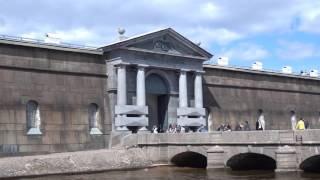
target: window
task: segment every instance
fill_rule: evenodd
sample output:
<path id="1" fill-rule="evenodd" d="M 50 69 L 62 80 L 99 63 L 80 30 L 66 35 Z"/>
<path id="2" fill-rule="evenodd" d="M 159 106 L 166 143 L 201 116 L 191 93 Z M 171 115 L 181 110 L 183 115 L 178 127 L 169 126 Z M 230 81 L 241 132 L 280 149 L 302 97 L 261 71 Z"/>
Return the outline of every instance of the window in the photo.
<path id="1" fill-rule="evenodd" d="M 97 135 L 103 134 L 102 133 L 99 129 L 99 108 L 97 104 L 93 103 L 92 102 L 89 106 L 88 112 L 89 118 L 89 122 L 90 134 Z"/>
<path id="2" fill-rule="evenodd" d="M 27 127 L 28 131 L 27 134 L 30 135 L 40 135 L 42 134 L 40 130 L 41 119 L 40 118 L 40 112 L 38 103 L 35 101 L 31 100 L 27 102 L 26 109 Z"/>

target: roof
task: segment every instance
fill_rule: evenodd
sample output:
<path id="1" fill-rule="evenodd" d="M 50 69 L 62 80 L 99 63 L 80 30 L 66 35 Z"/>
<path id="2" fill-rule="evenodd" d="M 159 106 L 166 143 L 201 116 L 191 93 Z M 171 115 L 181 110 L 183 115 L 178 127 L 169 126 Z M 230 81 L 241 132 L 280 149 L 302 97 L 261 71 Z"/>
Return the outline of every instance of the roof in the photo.
<path id="1" fill-rule="evenodd" d="M 107 45 L 100 48 L 98 49 L 102 49 L 106 52 L 113 51 L 111 50 L 122 48 L 120 47 L 125 47 L 133 44 L 157 37 L 166 34 L 172 35 L 171 36 L 181 43 L 205 57 L 209 59 L 213 56 L 212 54 L 194 43 L 171 28 L 165 28 L 163 29 L 162 29 L 146 33 L 134 36 L 131 37 L 126 39 L 111 43 Z"/>

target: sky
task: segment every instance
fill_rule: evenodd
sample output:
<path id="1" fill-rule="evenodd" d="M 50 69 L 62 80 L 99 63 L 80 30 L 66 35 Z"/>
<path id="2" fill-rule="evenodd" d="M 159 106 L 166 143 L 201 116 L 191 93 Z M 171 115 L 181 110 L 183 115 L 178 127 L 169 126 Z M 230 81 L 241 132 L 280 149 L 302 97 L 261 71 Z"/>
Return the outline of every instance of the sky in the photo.
<path id="1" fill-rule="evenodd" d="M 117 30 L 120 26 L 126 30 L 125 36 L 131 36 L 163 28 L 170 27 L 195 43 L 201 42 L 201 46 L 214 55 L 211 61 L 215 62 L 218 57 L 225 56 L 229 58 L 230 65 L 249 66 L 256 61 L 262 62 L 265 69 L 279 70 L 284 66 L 291 66 L 296 72 L 320 69 L 320 0 L 128 0 L 124 1 L 116 0 L 0 0 L 0 34 L 19 36 L 30 38 L 45 39 L 45 33 L 54 33 L 64 42 L 80 44 L 99 47 L 115 41 L 118 37 Z"/>

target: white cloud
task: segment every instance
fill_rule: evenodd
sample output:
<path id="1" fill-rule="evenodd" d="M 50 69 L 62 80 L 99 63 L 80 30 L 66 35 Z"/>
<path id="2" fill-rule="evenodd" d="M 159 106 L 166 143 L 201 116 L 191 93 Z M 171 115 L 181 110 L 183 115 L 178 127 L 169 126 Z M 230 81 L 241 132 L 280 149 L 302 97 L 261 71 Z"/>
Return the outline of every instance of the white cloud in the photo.
<path id="1" fill-rule="evenodd" d="M 200 27 L 196 28 L 192 28 L 184 29 L 185 33 L 186 36 L 192 40 L 198 42 L 196 41 L 200 41 L 204 47 L 210 47 L 211 44 L 214 44 L 225 45 L 231 42 L 242 38 L 243 36 L 242 34 L 238 34 L 237 32 L 228 31 L 230 30 L 222 28 L 217 29 L 211 28 L 203 28 Z"/>
<path id="2" fill-rule="evenodd" d="M 189 34 L 184 30 L 193 29 L 197 29 L 201 31 L 204 29 L 215 29 L 216 33 L 223 35 L 222 40 L 227 39 L 228 43 L 234 39 L 238 39 L 238 34 L 245 35 L 251 32 L 261 31 L 262 32 L 271 29 L 275 26 L 285 26 L 289 20 L 288 15 L 283 14 L 292 14 L 291 7 L 295 0 L 282 0 L 281 2 L 273 0 L 271 4 L 269 0 L 260 0 L 259 2 L 233 1 L 223 0 L 219 1 L 173 0 L 168 1 L 152 0 L 129 0 L 124 3 L 113 0 L 106 1 L 100 0 L 85 1 L 73 0 L 66 1 L 62 0 L 52 0 L 40 1 L 35 4 L 30 0 L 18 1 L 20 0 L 11 0 L 2 4 L 0 8 L 1 13 L 14 28 L 11 30 L 18 34 L 29 32 L 34 32 L 43 31 L 44 27 L 48 31 L 54 31 L 58 30 L 67 31 L 80 28 L 91 29 L 95 33 L 102 33 L 99 35 L 105 35 L 102 30 L 110 32 L 120 26 L 124 26 L 129 32 L 136 33 L 142 33 L 147 31 L 139 27 L 158 26 L 171 26 L 182 30 L 182 33 Z M 225 36 L 231 36 L 230 38 Z"/>
<path id="3" fill-rule="evenodd" d="M 301 7 L 300 18 L 300 25 L 299 30 L 307 32 L 318 33 L 320 33 L 320 1 L 314 1 L 313 3 L 307 4 Z"/>
<path id="4" fill-rule="evenodd" d="M 298 42 L 280 41 L 279 44 L 280 46 L 276 53 L 277 53 L 277 55 L 280 59 L 291 60 L 302 60 L 313 57 L 319 57 L 320 55 L 320 48 L 318 48 L 314 45 L 309 43 Z"/>
<path id="5" fill-rule="evenodd" d="M 230 61 L 235 60 L 249 61 L 262 60 L 270 55 L 268 51 L 262 47 L 258 45 L 250 43 L 241 43 L 237 46 L 229 49 L 223 50 L 220 54 L 219 52 L 219 56 L 224 56 L 229 57 Z"/>
<path id="6" fill-rule="evenodd" d="M 239 1 L 221 0 L 217 1 L 209 0 L 172 0 L 168 1 L 158 0 L 128 0 L 124 3 L 114 0 L 92 0 L 88 1 L 82 0 L 47 0 L 34 3 L 33 0 L 12 0 L 4 2 L 0 1 L 1 5 L 0 10 L 0 33 L 15 35 L 24 35 L 29 37 L 42 38 L 45 33 L 50 32 L 57 33 L 62 36 L 62 41 L 71 41 L 72 43 L 93 44 L 106 44 L 116 39 L 117 35 L 116 31 L 118 27 L 124 27 L 127 31 L 126 35 L 129 36 L 146 32 L 163 27 L 172 27 L 182 34 L 194 41 L 201 41 L 204 47 L 208 48 L 214 45 L 223 46 L 262 34 L 272 33 L 272 34 L 292 31 L 292 25 L 298 19 L 296 30 L 307 32 L 320 33 L 320 2 L 315 0 L 280 0 Z M 262 56 L 266 52 L 256 50 L 257 57 Z M 5 22 L 5 26 L 1 25 L 1 20 Z"/>
<path id="7" fill-rule="evenodd" d="M 220 17 L 221 17 L 221 13 L 220 9 L 217 5 L 212 2 L 207 2 L 205 3 L 200 5 L 200 13 L 202 16 L 203 17 L 211 19 L 216 19 Z"/>

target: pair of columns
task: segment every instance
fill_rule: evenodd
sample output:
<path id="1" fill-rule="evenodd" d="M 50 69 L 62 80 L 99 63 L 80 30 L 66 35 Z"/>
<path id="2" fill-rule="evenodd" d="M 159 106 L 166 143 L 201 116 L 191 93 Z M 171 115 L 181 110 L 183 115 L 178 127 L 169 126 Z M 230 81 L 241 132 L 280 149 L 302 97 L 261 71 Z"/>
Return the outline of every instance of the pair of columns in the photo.
<path id="1" fill-rule="evenodd" d="M 127 97 L 126 78 L 126 66 L 125 64 L 121 64 L 120 66 L 119 64 L 117 71 L 118 75 L 117 89 L 118 90 L 117 97 L 117 105 L 127 105 Z M 139 65 L 137 70 L 136 85 L 136 94 L 137 98 L 136 103 L 137 106 L 145 106 L 146 104 L 145 82 L 145 68 L 146 66 Z"/>
<path id="2" fill-rule="evenodd" d="M 136 94 L 137 98 L 136 103 L 137 106 L 145 106 L 146 104 L 145 81 L 145 66 L 138 66 L 137 76 L 136 81 Z M 127 103 L 126 77 L 126 65 L 123 64 L 118 67 L 118 88 L 117 101 L 117 105 L 126 105 Z M 187 71 L 185 70 L 181 70 L 179 78 L 179 107 L 188 107 L 187 83 Z M 202 83 L 202 76 L 201 72 L 196 72 L 195 75 L 194 85 L 195 107 L 198 108 L 203 108 L 203 104 Z"/>
<path id="3" fill-rule="evenodd" d="M 188 107 L 188 103 L 187 84 L 187 72 L 186 70 L 182 70 L 180 71 L 179 82 L 179 107 L 181 108 Z M 195 72 L 194 87 L 195 104 L 195 108 L 203 108 L 203 103 L 202 84 L 202 76 L 201 72 Z"/>

